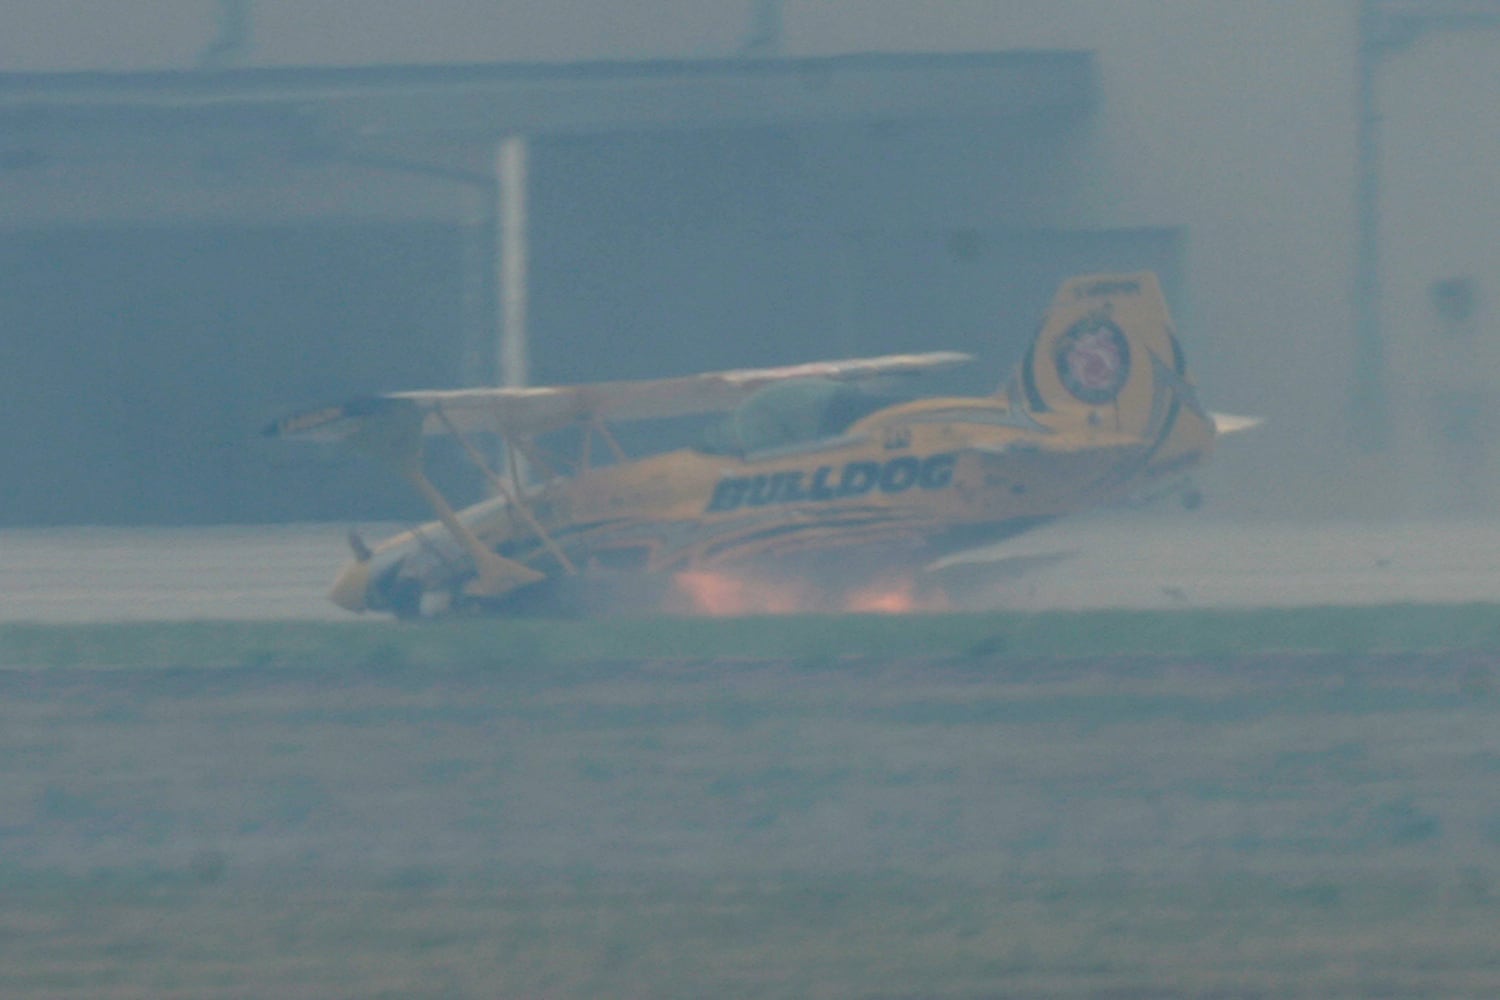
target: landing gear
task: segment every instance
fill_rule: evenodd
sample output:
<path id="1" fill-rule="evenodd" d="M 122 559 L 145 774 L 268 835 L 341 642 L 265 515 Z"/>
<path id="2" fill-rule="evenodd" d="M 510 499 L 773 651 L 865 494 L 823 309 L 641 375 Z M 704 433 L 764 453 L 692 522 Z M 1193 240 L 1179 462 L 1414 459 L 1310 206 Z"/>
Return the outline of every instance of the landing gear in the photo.
<path id="1" fill-rule="evenodd" d="M 417 578 L 396 576 L 382 589 L 390 610 L 398 620 L 414 620 L 422 617 L 423 586 Z"/>

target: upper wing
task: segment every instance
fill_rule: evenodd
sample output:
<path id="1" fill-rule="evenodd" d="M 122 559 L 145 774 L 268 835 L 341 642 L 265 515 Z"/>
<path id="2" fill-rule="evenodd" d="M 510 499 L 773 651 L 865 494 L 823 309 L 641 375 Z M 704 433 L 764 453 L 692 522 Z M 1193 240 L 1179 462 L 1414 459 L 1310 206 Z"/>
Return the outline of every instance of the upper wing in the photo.
<path id="1" fill-rule="evenodd" d="M 415 409 L 421 416 L 424 435 L 458 432 L 535 433 L 593 420 L 629 420 L 680 416 L 729 410 L 755 390 L 773 382 L 802 378 L 857 380 L 889 375 L 914 374 L 960 365 L 973 359 L 960 352 L 930 352 L 822 362 L 772 368 L 733 370 L 662 379 L 592 383 L 572 386 L 489 388 L 397 392 L 294 413 L 265 427 L 265 435 L 319 441 L 345 441 L 371 419 L 405 409 Z"/>

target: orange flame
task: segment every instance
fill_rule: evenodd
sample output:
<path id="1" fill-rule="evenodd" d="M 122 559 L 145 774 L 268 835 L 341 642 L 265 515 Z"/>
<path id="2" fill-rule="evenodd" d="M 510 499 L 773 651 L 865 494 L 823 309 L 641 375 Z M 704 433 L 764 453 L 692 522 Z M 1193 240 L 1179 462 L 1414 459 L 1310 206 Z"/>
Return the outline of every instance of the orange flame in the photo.
<path id="1" fill-rule="evenodd" d="M 672 609 L 692 614 L 715 616 L 730 616 L 760 614 L 787 614 L 799 610 L 798 587 L 778 586 L 744 576 L 706 570 L 680 572 L 673 578 L 677 591 L 686 607 Z"/>
<path id="2" fill-rule="evenodd" d="M 670 602 L 669 611 L 693 615 L 728 616 L 829 612 L 897 614 L 944 610 L 948 604 L 943 594 L 921 595 L 910 578 L 885 579 L 847 591 L 825 591 L 806 581 L 773 581 L 744 574 L 710 570 L 693 570 L 674 574 L 675 599 Z"/>
<path id="3" fill-rule="evenodd" d="M 844 610 L 859 613 L 904 614 L 921 610 L 914 591 L 914 584 L 908 579 L 892 581 L 880 581 L 845 595 Z"/>

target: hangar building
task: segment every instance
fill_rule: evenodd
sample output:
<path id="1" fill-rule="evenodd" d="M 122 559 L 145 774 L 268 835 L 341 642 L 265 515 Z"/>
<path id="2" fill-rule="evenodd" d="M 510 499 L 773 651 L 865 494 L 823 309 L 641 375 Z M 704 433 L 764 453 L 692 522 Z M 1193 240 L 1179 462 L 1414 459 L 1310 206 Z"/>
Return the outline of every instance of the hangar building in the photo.
<path id="1" fill-rule="evenodd" d="M 199 523 L 413 516 L 420 508 L 359 457 L 258 441 L 259 424 L 288 408 L 371 391 L 506 381 L 558 382 L 654 375 L 901 350 L 963 349 L 982 358 L 962 389 L 986 391 L 1017 358 L 1059 278 L 1080 270 L 1153 268 L 1164 277 L 1203 396 L 1217 409 L 1266 415 L 1270 423 L 1207 476 L 1220 509 L 1253 514 L 1470 512 L 1496 499 L 1494 302 L 1500 259 L 1491 239 L 1500 208 L 1488 147 L 1500 142 L 1500 3 L 1384 0 L 951 0 L 919 5 L 888 0 L 563 0 L 543 5 L 507 0 L 167 0 L 153 5 L 14 3 L 0 17 L 0 305 L 5 363 L 0 366 L 0 523 Z"/>

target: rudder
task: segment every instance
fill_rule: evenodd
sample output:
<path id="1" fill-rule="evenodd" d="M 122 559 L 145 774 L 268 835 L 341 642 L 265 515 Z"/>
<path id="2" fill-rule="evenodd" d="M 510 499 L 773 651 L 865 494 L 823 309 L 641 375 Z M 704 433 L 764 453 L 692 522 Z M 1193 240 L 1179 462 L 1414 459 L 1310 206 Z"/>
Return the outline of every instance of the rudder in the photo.
<path id="1" fill-rule="evenodd" d="M 1169 310 L 1155 273 L 1080 275 L 1062 283 L 1009 393 L 1041 423 L 1054 426 L 1080 423 L 1102 430 L 1150 437 L 1170 429 L 1182 409 L 1204 418 L 1188 376 L 1184 357 L 1173 330 Z"/>

